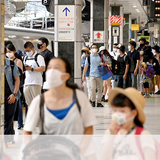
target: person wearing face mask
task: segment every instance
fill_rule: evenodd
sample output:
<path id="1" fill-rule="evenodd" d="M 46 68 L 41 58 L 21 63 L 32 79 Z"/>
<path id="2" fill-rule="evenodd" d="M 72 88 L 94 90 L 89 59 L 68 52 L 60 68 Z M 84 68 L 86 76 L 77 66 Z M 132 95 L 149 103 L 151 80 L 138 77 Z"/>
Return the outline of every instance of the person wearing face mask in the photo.
<path id="1" fill-rule="evenodd" d="M 36 52 L 34 47 L 32 43 L 30 42 L 26 42 L 24 45 L 24 46 L 27 56 L 26 55 L 23 62 L 25 66 L 25 72 L 26 76 L 24 84 L 24 94 L 26 101 L 27 105 L 29 106 L 34 97 L 35 97 L 40 94 L 41 94 L 41 90 L 43 82 L 42 76 L 42 72 L 46 71 L 45 70 L 45 62 L 43 57 Z"/>
<path id="2" fill-rule="evenodd" d="M 45 61 L 46 69 L 47 67 L 49 62 L 54 56 L 52 52 L 47 48 L 49 44 L 49 42 L 47 38 L 43 37 L 42 37 L 38 39 L 37 47 L 40 51 L 39 55 L 40 53 L 41 57 L 42 55 Z M 45 82 L 45 72 L 43 72 L 43 82 Z"/>
<path id="3" fill-rule="evenodd" d="M 145 105 L 145 101 L 142 95 L 134 88 L 120 89 L 122 88 L 115 88 L 110 91 L 109 96 L 109 102 L 111 106 L 112 110 L 112 121 L 106 133 L 108 139 L 106 139 L 106 145 L 104 145 L 103 152 L 103 156 L 102 160 L 108 159 L 106 160 L 115 159 L 113 160 L 125 159 L 129 159 L 148 160 L 152 159 L 155 160 L 155 155 L 156 157 L 155 150 L 156 150 L 154 141 L 150 136 L 144 137 L 151 134 L 144 128 L 144 124 L 146 119 L 144 111 Z M 141 153 L 141 147 L 145 158 L 143 159 Z M 145 136 L 138 137 L 140 136 L 133 136 L 136 135 L 145 135 Z"/>
<path id="4" fill-rule="evenodd" d="M 113 50 L 110 55 L 116 60 L 117 60 L 117 58 L 119 55 L 118 48 L 117 50 L 118 43 L 115 43 L 113 46 Z"/>
<path id="5" fill-rule="evenodd" d="M 129 73 L 130 71 L 129 80 L 131 80 L 131 85 L 129 86 L 136 88 L 137 90 L 137 78 L 138 70 L 140 62 L 140 56 L 139 52 L 135 49 L 136 47 L 136 42 L 132 41 L 130 41 L 129 44 L 130 48 L 129 46 L 130 50 L 127 54 L 130 59 L 130 66 Z"/>
<path id="6" fill-rule="evenodd" d="M 10 50 L 5 48 L 5 82 L 5 100 L 4 115 L 5 113 L 4 120 L 4 134 L 7 135 L 13 134 L 13 122 L 17 106 L 17 101 L 20 97 L 19 87 L 20 83 L 19 74 L 20 76 L 19 71 L 17 66 L 16 63 L 8 59 L 7 56 L 8 55 L 8 57 L 11 57 L 11 54 L 9 54 Z M 8 54 L 6 55 L 6 54 L 8 50 Z M 12 56 L 14 55 L 13 53 Z"/>
<path id="7" fill-rule="evenodd" d="M 158 89 L 158 90 L 155 94 L 159 95 L 160 93 L 160 59 L 159 46 L 155 45 L 152 49 L 152 51 L 154 55 L 154 57 L 158 60 L 159 66 L 156 72 L 155 71 L 156 78 L 156 82 Z"/>
<path id="8" fill-rule="evenodd" d="M 91 101 L 92 107 L 95 107 L 96 105 L 96 96 L 97 98 L 97 107 L 105 107 L 101 104 L 102 92 L 103 83 L 101 77 L 101 76 L 98 70 L 98 66 L 103 65 L 107 65 L 107 63 L 108 63 L 106 58 L 103 54 L 103 62 L 101 62 L 101 56 L 102 55 L 98 54 L 98 49 L 97 45 L 93 44 L 91 47 L 91 52 L 90 56 L 88 56 L 85 63 L 85 67 L 84 67 L 82 80 L 84 83 L 85 79 L 85 75 L 87 71 L 88 67 L 90 67 L 90 82 L 91 88 L 90 92 L 91 96 Z M 96 93 L 96 88 L 98 92 Z M 97 94 L 97 96 L 95 95 Z"/>
<path id="9" fill-rule="evenodd" d="M 86 77 L 86 81 L 83 82 L 84 90 L 84 91 L 88 97 L 90 101 L 90 77 L 89 76 L 90 68 L 88 67 L 85 77 Z M 83 70 L 84 70 L 86 58 L 90 55 L 89 48 L 85 47 L 84 46 L 81 50 L 82 55 L 81 58 L 82 62 L 81 65 L 82 73 L 83 75 Z"/>
<path id="10" fill-rule="evenodd" d="M 32 134 L 37 125 L 40 123 L 41 134 L 60 135 L 65 135 L 80 134 L 78 135 L 87 134 L 93 134 L 93 125 L 96 124 L 96 119 L 93 110 L 89 101 L 86 95 L 82 91 L 78 89 L 76 85 L 72 85 L 68 82 L 71 76 L 71 72 L 72 70 L 70 64 L 66 59 L 62 58 L 53 58 L 49 63 L 48 68 L 46 72 L 46 81 L 49 90 L 40 96 L 39 94 L 32 102 L 29 108 L 24 129 L 24 135 L 28 135 Z M 40 113 L 41 111 L 41 117 Z M 43 98 L 43 103 L 42 101 Z"/>
<path id="11" fill-rule="evenodd" d="M 8 44 L 6 47 L 6 52 L 7 50 L 6 56 L 11 60 L 15 62 L 19 70 L 20 76 L 20 89 L 22 88 L 23 84 L 23 75 L 24 77 L 23 68 L 23 64 L 21 60 L 17 58 L 14 52 L 16 51 L 15 46 L 12 44 Z M 14 120 L 17 121 L 18 119 L 18 129 L 21 129 L 23 126 L 23 120 L 22 107 L 21 98 L 19 98 L 18 101 L 18 103 L 16 112 Z"/>

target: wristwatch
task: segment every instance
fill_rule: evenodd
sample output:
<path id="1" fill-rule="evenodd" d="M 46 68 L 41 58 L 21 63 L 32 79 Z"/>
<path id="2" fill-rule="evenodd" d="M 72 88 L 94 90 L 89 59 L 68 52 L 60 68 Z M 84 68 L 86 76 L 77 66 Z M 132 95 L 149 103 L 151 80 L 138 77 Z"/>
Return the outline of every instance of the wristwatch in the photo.
<path id="1" fill-rule="evenodd" d="M 16 97 L 17 95 L 17 93 L 11 93 Z"/>
<path id="2" fill-rule="evenodd" d="M 32 68 L 31 70 L 33 73 L 34 69 L 34 68 Z"/>

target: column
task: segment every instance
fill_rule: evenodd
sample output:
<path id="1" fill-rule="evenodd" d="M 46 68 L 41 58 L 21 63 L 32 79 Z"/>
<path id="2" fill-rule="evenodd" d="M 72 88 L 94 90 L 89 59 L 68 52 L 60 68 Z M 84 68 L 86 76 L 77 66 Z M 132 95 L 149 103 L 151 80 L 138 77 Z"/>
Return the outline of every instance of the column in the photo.
<path id="1" fill-rule="evenodd" d="M 103 0 L 92 0 L 90 1 L 91 7 L 90 5 L 91 9 L 90 28 L 90 44 L 92 44 L 94 43 L 98 45 L 98 47 L 102 46 L 106 46 L 108 49 L 108 25 L 109 9 L 109 1 Z M 95 35 L 97 35 L 97 39 L 96 37 Z M 99 33 L 99 37 L 98 35 Z"/>
<path id="2" fill-rule="evenodd" d="M 71 80 L 72 84 L 74 82 L 79 84 L 80 86 L 81 80 L 81 59 L 80 61 L 81 53 L 81 49 L 82 45 L 81 38 L 81 0 L 55 0 L 55 40 L 54 44 L 55 48 L 55 54 L 56 58 L 58 56 L 68 59 L 72 66 L 72 73 Z M 68 36 L 66 36 L 67 34 L 65 33 L 68 33 Z M 64 40 L 63 37 L 62 37 L 64 34 Z M 63 23 L 62 25 L 59 23 Z"/>
<path id="3" fill-rule="evenodd" d="M 0 107 L 0 135 L 4 134 L 4 1 L 1 0 L 0 3 L 0 67 L 1 65 L 0 70 L 0 85 L 1 83 L 0 92 L 0 104 L 1 102 Z"/>

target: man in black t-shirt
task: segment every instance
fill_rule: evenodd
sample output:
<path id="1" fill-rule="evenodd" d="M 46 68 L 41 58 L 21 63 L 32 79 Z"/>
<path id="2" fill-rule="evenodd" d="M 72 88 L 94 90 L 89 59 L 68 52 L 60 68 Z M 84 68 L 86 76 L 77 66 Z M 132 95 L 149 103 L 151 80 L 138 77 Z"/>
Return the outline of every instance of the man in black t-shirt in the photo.
<path id="1" fill-rule="evenodd" d="M 129 69 L 130 73 L 130 77 L 131 83 L 132 81 L 131 87 L 133 87 L 137 89 L 137 75 L 140 62 L 140 56 L 139 52 L 135 49 L 136 47 L 136 42 L 132 41 L 128 43 L 130 44 L 129 45 L 131 49 L 128 53 L 127 55 L 130 57 L 130 71 Z"/>
<path id="2" fill-rule="evenodd" d="M 53 53 L 49 50 L 48 51 L 47 47 L 49 44 L 49 42 L 47 38 L 43 37 L 39 38 L 38 41 L 37 48 L 40 49 L 40 53 L 39 54 L 44 57 L 45 62 L 46 66 L 46 70 L 48 65 L 48 64 L 50 60 L 54 57 Z M 45 72 L 43 72 L 43 81 L 44 83 L 46 79 L 45 78 Z"/>
<path id="3" fill-rule="evenodd" d="M 123 88 L 125 88 L 127 86 L 126 83 L 127 76 L 129 69 L 129 59 L 127 55 L 125 55 L 125 45 L 124 47 L 123 45 L 118 48 L 119 49 L 120 55 L 118 56 L 117 61 L 119 65 L 118 67 L 120 68 L 118 78 L 117 76 L 118 80 L 118 87 Z"/>

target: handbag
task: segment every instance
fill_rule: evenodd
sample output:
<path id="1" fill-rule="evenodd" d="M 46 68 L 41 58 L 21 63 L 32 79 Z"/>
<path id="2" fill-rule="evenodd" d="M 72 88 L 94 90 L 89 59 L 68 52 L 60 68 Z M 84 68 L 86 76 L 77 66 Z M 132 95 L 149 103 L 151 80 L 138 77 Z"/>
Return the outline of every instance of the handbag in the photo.
<path id="1" fill-rule="evenodd" d="M 113 76 L 113 74 L 109 68 L 107 67 L 109 66 L 101 65 L 99 67 L 98 65 L 98 70 L 101 76 L 102 76 L 102 80 L 106 80 Z M 101 62 L 103 62 L 103 56 L 101 56 Z"/>

